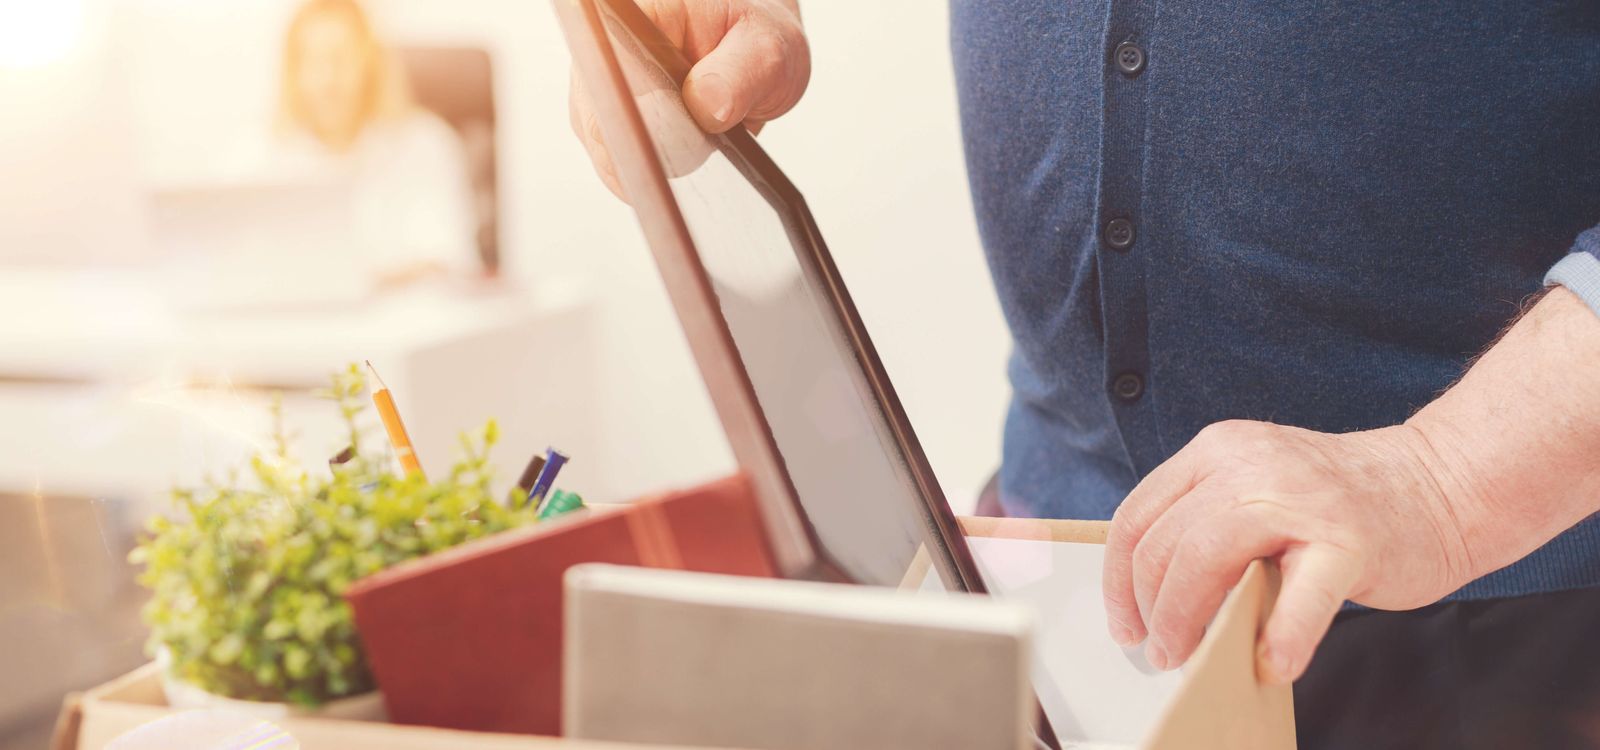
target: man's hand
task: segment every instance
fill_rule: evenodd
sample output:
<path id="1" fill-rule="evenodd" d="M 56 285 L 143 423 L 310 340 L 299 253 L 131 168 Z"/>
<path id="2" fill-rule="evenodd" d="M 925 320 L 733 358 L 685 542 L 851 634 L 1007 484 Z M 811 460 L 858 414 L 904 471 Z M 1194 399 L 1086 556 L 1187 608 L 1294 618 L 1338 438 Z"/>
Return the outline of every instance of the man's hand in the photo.
<path id="1" fill-rule="evenodd" d="M 1299 677 L 1345 599 L 1380 609 L 1406 609 L 1429 604 L 1481 576 L 1514 562 L 1596 511 L 1600 503 L 1600 321 L 1576 296 L 1557 286 L 1488 350 L 1457 385 L 1398 427 L 1335 435 L 1257 422 L 1222 422 L 1208 428 L 1138 485 L 1115 514 L 1106 550 L 1104 592 L 1112 637 L 1127 646 L 1146 639 L 1149 661 L 1161 668 L 1174 668 L 1188 659 L 1224 597 L 1253 558 L 1275 558 L 1283 569 L 1282 589 L 1260 637 L 1258 673 L 1266 681 L 1286 683 Z"/>
<path id="2" fill-rule="evenodd" d="M 693 64 L 683 89 L 685 104 L 700 127 L 710 133 L 722 133 L 740 123 L 755 133 L 765 123 L 789 111 L 803 95 L 810 76 L 809 48 L 800 21 L 797 0 L 637 0 L 640 7 Z M 585 146 L 599 176 L 614 193 L 625 198 L 588 97 L 575 73 L 571 83 L 569 107 L 572 127 Z"/>
<path id="3" fill-rule="evenodd" d="M 1444 487 L 1428 468 L 1434 462 L 1427 444 L 1413 428 L 1404 426 L 1341 436 L 1258 422 L 1235 421 L 1213 424 L 1137 486 L 1117 511 L 1106 550 L 1105 593 L 1113 638 L 1128 646 L 1147 638 L 1147 657 L 1157 668 L 1171 668 L 1185 661 L 1197 646 L 1205 626 L 1248 563 L 1259 557 L 1278 557 L 1284 580 L 1273 615 L 1261 637 L 1264 678 L 1288 682 L 1302 672 L 1315 646 L 1346 598 L 1382 609 L 1406 609 L 1433 602 L 1467 582 L 1473 568 Z"/>

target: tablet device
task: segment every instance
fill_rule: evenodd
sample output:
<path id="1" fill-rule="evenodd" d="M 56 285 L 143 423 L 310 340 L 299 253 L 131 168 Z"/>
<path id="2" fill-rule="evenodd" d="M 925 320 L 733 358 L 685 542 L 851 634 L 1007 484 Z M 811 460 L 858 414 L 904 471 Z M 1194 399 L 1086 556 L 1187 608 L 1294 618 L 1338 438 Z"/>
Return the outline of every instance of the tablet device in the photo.
<path id="1" fill-rule="evenodd" d="M 930 568 L 945 589 L 983 593 L 985 588 L 960 530 L 801 195 L 743 127 L 708 136 L 691 120 L 679 92 L 691 65 L 632 0 L 555 0 L 578 74 L 592 100 L 617 176 L 641 224 L 740 468 L 754 480 L 778 563 L 785 576 L 892 586 L 901 585 Z"/>

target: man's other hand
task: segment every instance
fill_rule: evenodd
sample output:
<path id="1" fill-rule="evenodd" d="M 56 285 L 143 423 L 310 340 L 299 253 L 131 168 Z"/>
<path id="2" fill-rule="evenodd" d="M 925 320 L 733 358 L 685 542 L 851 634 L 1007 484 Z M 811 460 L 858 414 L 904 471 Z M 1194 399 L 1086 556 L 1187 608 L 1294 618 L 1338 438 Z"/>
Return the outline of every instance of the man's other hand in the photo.
<path id="1" fill-rule="evenodd" d="M 1276 558 L 1283 573 L 1281 592 L 1259 640 L 1259 673 L 1265 681 L 1287 684 L 1303 673 L 1316 646 L 1346 599 L 1381 609 L 1406 609 L 1431 603 L 1470 581 L 1474 567 L 1449 497 L 1457 492 L 1428 467 L 1437 465 L 1426 439 L 1410 425 L 1337 436 L 1260 422 L 1232 421 L 1211 425 L 1134 489 L 1115 514 L 1106 549 L 1104 591 L 1112 637 L 1125 646 L 1147 639 L 1146 656 L 1157 668 L 1174 669 L 1189 658 L 1226 594 L 1254 558 Z"/>
<path id="2" fill-rule="evenodd" d="M 752 132 L 790 110 L 804 93 L 810 74 L 810 54 L 795 0 L 637 0 L 640 7 L 693 64 L 682 93 L 689 112 L 704 131 L 719 134 L 741 123 Z M 625 198 L 590 102 L 579 78 L 574 74 L 570 91 L 570 116 L 573 129 L 585 146 L 597 173 L 614 194 Z"/>

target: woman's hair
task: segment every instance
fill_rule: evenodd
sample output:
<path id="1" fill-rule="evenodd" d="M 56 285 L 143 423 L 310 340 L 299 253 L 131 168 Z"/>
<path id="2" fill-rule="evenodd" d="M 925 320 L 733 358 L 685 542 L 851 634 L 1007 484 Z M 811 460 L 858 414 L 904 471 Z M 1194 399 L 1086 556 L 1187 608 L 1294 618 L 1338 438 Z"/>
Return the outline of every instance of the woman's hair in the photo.
<path id="1" fill-rule="evenodd" d="M 279 96 L 280 124 L 312 133 L 330 147 L 342 150 L 351 146 L 362 131 L 373 122 L 406 113 L 412 105 L 409 87 L 403 70 L 377 36 L 370 19 L 358 0 L 305 0 L 293 15 L 284 38 Z M 362 77 L 355 109 L 356 116 L 338 132 L 323 132 L 313 124 L 304 92 L 300 89 L 301 53 L 300 37 L 313 22 L 329 18 L 348 24 L 358 49 L 354 51 L 362 66 Z"/>

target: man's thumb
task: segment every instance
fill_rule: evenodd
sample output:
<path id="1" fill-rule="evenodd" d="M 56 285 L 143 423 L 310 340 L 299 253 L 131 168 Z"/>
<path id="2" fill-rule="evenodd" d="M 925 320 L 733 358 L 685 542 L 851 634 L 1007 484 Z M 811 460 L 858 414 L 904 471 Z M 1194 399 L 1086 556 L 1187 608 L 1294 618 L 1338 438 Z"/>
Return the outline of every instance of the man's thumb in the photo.
<path id="1" fill-rule="evenodd" d="M 722 133 L 748 118 L 760 122 L 771 120 L 792 108 L 804 91 L 810 71 L 809 52 L 803 35 L 797 30 L 783 30 L 766 23 L 745 18 L 736 23 L 712 51 L 694 65 L 685 83 L 684 96 L 686 106 L 701 128 L 710 133 Z"/>

